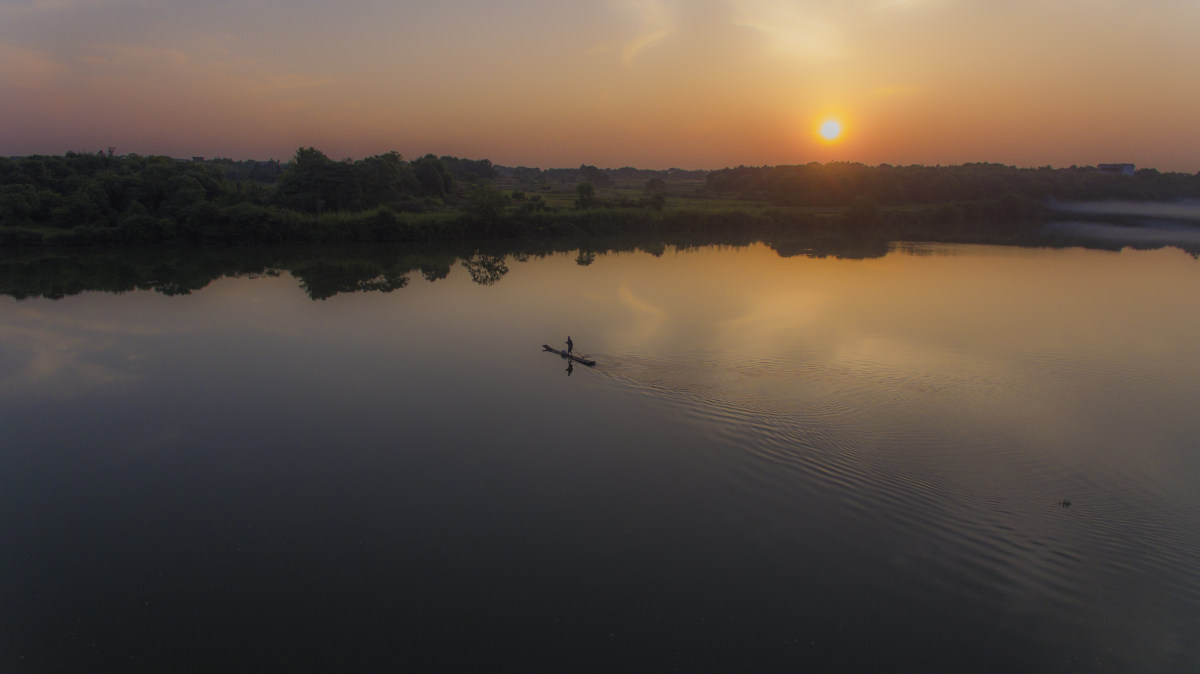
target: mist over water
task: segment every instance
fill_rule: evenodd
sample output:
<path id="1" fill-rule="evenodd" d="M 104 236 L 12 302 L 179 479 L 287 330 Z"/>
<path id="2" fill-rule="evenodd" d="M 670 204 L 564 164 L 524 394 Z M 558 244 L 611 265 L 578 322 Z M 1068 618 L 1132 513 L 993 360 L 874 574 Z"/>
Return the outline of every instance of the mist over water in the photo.
<path id="1" fill-rule="evenodd" d="M 1157 222 L 1140 226 L 1128 226 L 1089 222 L 1068 222 L 1053 222 L 1043 229 L 1046 233 L 1120 244 L 1147 246 L 1166 246 L 1179 245 L 1190 249 L 1200 245 L 1200 225 L 1192 226 L 1186 224 Z"/>
<path id="2" fill-rule="evenodd" d="M 1115 201 L 1081 202 L 1055 202 L 1053 206 L 1055 210 L 1085 214 L 1126 215 L 1142 216 L 1148 218 L 1165 218 L 1200 221 L 1200 200 L 1186 199 L 1175 202 Z"/>
<path id="3" fill-rule="evenodd" d="M 1054 202 L 1051 207 L 1056 211 L 1084 216 L 1090 215 L 1106 218 L 1116 218 L 1119 222 L 1106 222 L 1070 220 L 1050 223 L 1043 228 L 1043 234 L 1075 240 L 1091 241 L 1113 245 L 1129 245 L 1139 247 L 1179 246 L 1193 252 L 1200 246 L 1200 200 L 1182 200 L 1177 202 L 1137 202 L 1115 201 L 1091 202 Z"/>
<path id="4" fill-rule="evenodd" d="M 185 661 L 199 669 L 336 668 L 776 671 L 1191 671 L 1200 656 L 1200 499 L 1194 438 L 1200 437 L 1200 266 L 1178 249 L 1110 252 L 922 245 L 863 261 L 779 257 L 762 246 L 597 256 L 586 268 L 567 255 L 508 262 L 509 273 L 493 285 L 476 285 L 464 268 L 387 293 L 341 294 L 313 303 L 290 277 L 225 279 L 189 296 L 87 294 L 58 301 L 0 300 L 0 423 L 0 529 L 6 539 L 0 656 L 11 671 L 166 671 Z M 569 335 L 596 367 L 574 366 L 540 349 Z"/>

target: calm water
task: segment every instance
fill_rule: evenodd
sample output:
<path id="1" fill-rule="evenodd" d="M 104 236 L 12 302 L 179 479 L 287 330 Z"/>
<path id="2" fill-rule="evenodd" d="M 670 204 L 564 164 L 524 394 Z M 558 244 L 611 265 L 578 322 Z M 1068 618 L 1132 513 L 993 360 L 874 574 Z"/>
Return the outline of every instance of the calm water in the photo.
<path id="1" fill-rule="evenodd" d="M 84 292 L 56 300 L 0 298 L 0 671 L 707 671 L 1196 672 L 1200 661 L 1200 263 L 1176 249 L 1114 252 L 913 245 L 867 260 L 784 258 L 763 246 L 599 255 L 585 266 L 572 254 L 504 260 L 508 274 L 461 264 L 382 283 L 394 291 L 310 295 L 318 282 L 286 273 L 221 278 L 190 294 Z M 540 345 L 561 345 L 568 334 L 597 367 L 568 366 Z"/>

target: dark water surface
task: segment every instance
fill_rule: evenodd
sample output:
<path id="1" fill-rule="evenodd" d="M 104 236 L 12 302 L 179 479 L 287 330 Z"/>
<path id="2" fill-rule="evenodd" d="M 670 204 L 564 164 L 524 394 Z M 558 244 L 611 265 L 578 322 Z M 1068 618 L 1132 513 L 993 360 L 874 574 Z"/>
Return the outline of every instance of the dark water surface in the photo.
<path id="1" fill-rule="evenodd" d="M 712 671 L 1195 672 L 1200 664 L 1200 263 L 1176 249 L 1120 252 L 917 245 L 871 260 L 787 258 L 753 247 L 601 255 L 584 267 L 571 254 L 506 262 L 510 272 L 493 285 L 478 285 L 460 264 L 434 283 L 418 278 L 391 292 L 343 293 L 313 302 L 291 275 L 224 278 L 188 295 L 89 292 L 57 300 L 0 298 L 0 671 Z M 568 336 L 599 365 L 573 368 L 539 348 Z"/>

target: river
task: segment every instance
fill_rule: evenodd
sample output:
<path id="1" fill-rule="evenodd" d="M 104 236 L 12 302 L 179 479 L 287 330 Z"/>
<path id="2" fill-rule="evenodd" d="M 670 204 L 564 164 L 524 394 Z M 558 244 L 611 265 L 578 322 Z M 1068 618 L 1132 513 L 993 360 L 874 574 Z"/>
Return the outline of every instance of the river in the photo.
<path id="1" fill-rule="evenodd" d="M 117 293 L 79 284 L 75 266 L 55 261 L 55 289 L 0 296 L 0 668 L 4 671 L 658 671 L 1193 672 L 1200 659 L 1200 262 L 1177 249 L 1107 251 L 912 244 L 862 259 L 782 254 L 758 244 L 580 253 L 500 254 L 406 266 L 364 281 L 345 260 L 218 273 L 181 288 L 107 261 Z M 568 336 L 595 367 L 569 363 L 541 346 L 561 348 Z"/>

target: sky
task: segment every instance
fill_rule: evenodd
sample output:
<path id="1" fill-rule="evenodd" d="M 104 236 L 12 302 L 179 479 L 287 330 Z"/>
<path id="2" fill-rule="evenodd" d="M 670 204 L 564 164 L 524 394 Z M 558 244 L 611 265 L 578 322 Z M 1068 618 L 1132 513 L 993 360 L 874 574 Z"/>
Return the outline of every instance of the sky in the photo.
<path id="1" fill-rule="evenodd" d="M 394 151 L 411 158 L 431 153 L 543 168 L 579 166 L 700 169 L 838 161 L 902 165 L 995 162 L 1024 167 L 1133 163 L 1166 171 L 1200 172 L 1200 3 L 1195 0 L 626 0 L 339 0 L 0 0 L 0 156 L 86 151 L 286 160 L 300 147 L 314 146 L 337 160 Z M 827 119 L 838 119 L 843 133 L 831 142 L 817 133 Z"/>

